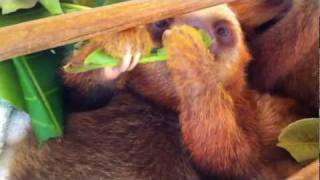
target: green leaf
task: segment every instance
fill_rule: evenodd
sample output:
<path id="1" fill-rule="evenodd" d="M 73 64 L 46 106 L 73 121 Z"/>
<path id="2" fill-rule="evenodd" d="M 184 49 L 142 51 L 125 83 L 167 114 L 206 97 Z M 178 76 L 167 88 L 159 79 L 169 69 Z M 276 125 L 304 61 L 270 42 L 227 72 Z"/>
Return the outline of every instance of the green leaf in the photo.
<path id="1" fill-rule="evenodd" d="M 73 3 L 85 6 L 94 7 L 96 7 L 110 4 L 125 1 L 123 0 L 113 0 L 110 2 L 107 0 L 73 0 Z M 70 4 L 70 1 L 69 2 Z"/>
<path id="2" fill-rule="evenodd" d="M 47 139 L 61 136 L 63 132 L 62 119 L 63 121 L 62 103 L 62 99 L 56 73 L 59 67 L 59 60 L 64 58 L 58 54 L 53 54 L 49 52 L 45 52 L 32 55 L 16 58 L 12 61 L 5 61 L 0 63 L 0 98 L 4 98 L 14 105 L 24 109 L 30 114 L 32 121 L 33 131 L 40 142 L 46 141 Z M 0 16 L 0 27 L 11 25 L 26 21 L 47 17 L 52 15 L 49 12 L 42 8 L 32 9 L 33 10 L 19 12 Z M 63 3 L 62 5 L 64 12 L 70 12 L 88 9 L 90 8 L 78 5 Z"/>
<path id="3" fill-rule="evenodd" d="M 107 5 L 106 2 L 106 0 L 96 0 L 96 5 L 98 6 Z"/>
<path id="4" fill-rule="evenodd" d="M 112 67 L 116 66 L 119 64 L 119 60 L 108 55 L 101 49 L 98 49 L 92 53 L 88 56 L 84 62 L 84 65 L 100 65 Z M 139 62 L 139 64 L 143 64 L 153 62 L 160 61 L 164 61 L 168 59 L 167 54 L 164 48 L 160 48 L 162 49 L 158 49 L 154 52 L 147 56 L 142 58 Z"/>
<path id="5" fill-rule="evenodd" d="M 97 5 L 95 0 L 76 0 L 72 1 L 76 4 L 77 4 L 85 6 L 93 7 L 97 6 Z"/>
<path id="6" fill-rule="evenodd" d="M 108 5 L 121 2 L 128 1 L 126 0 L 105 0 L 105 3 L 103 4 Z"/>
<path id="7" fill-rule="evenodd" d="M 40 9 L 33 9 L 29 11 L 18 12 L 16 13 L 5 15 L 0 15 L 0 27 L 5 26 L 7 26 L 17 24 L 22 22 L 29 21 L 46 17 L 50 16 L 50 13 L 44 9 L 42 8 L 38 8 Z"/>
<path id="8" fill-rule="evenodd" d="M 94 7 L 102 6 L 104 5 L 108 5 L 121 2 L 126 1 L 127 0 L 72 0 L 74 1 L 70 0 L 64 0 L 64 2 L 73 3 L 85 6 Z"/>
<path id="9" fill-rule="evenodd" d="M 13 61 L 7 60 L 9 61 L 4 61 L 0 63 L 0 97 L 3 98 L 8 101 L 15 106 L 20 108 L 24 110 L 26 110 L 25 102 L 23 96 L 22 90 L 20 85 L 19 84 L 18 77 L 14 66 Z M 18 23 L 31 20 L 49 16 L 50 15 L 46 10 L 42 9 L 32 9 L 34 10 L 20 12 L 4 15 L 0 15 L 0 27 L 17 24 Z M 12 5 L 13 4 L 15 3 L 11 1 Z M 1 1 L 4 2 L 6 1 Z"/>
<path id="10" fill-rule="evenodd" d="M 16 11 L 19 9 L 28 9 L 34 7 L 38 1 L 52 14 L 59 14 L 63 13 L 59 0 L 0 0 L 0 6 L 2 9 L 2 14 L 8 14 Z"/>
<path id="11" fill-rule="evenodd" d="M 101 49 L 97 49 L 92 53 L 85 59 L 84 64 L 68 64 L 63 67 L 64 71 L 70 73 L 77 73 L 84 72 L 88 71 L 105 67 L 114 67 L 118 65 L 119 63 L 119 59 L 113 57 L 107 54 Z M 139 62 L 139 64 L 143 64 L 160 61 L 165 61 L 169 58 L 167 58 L 167 54 L 164 49 L 159 49 L 147 56 L 142 58 Z"/>
<path id="12" fill-rule="evenodd" d="M 22 90 L 18 82 L 18 78 L 13 64 L 12 61 L 5 61 L 0 63 L 0 97 L 4 99 L 9 102 L 16 107 L 26 110 L 25 108 L 25 104 L 23 96 Z"/>
<path id="13" fill-rule="evenodd" d="M 67 3 L 61 3 L 61 6 L 63 10 L 65 13 L 69 13 L 78 11 L 91 9 L 90 7 L 79 5 Z"/>
<path id="14" fill-rule="evenodd" d="M 36 8 L 38 9 L 34 9 L 26 11 L 14 13 L 6 15 L 0 15 L 0 27 L 12 25 L 24 22 L 47 17 L 52 16 L 48 11 L 43 8 Z M 72 4 L 66 3 L 61 3 L 61 4 L 63 11 L 67 13 L 72 12 L 90 9 L 89 7 Z"/>
<path id="15" fill-rule="evenodd" d="M 28 112 L 32 118 L 32 123 L 33 129 L 38 139 L 42 142 L 47 140 L 50 138 L 61 136 L 63 132 L 62 129 L 62 122 L 63 118 L 61 94 L 60 87 L 58 81 L 57 70 L 59 66 L 59 62 L 62 58 L 58 55 L 48 52 L 44 52 L 42 53 L 15 58 L 14 57 L 13 61 L 16 68 L 19 79 L 20 84 L 22 88 Z"/>
<path id="16" fill-rule="evenodd" d="M 26 9 L 31 8 L 35 6 L 38 0 L 0 0 L 0 7 L 2 10 L 2 14 L 8 14 L 17 11 L 19 9 Z"/>
<path id="17" fill-rule="evenodd" d="M 61 14 L 63 13 L 59 0 L 40 0 L 40 3 L 52 14 Z"/>
<path id="18" fill-rule="evenodd" d="M 203 43 L 204 42 L 206 47 L 210 47 L 212 43 L 212 39 L 210 34 L 201 29 L 197 30 L 201 33 L 203 39 Z"/>
<path id="19" fill-rule="evenodd" d="M 291 124 L 283 130 L 279 137 L 279 142 L 277 145 L 285 149 L 293 156 L 295 160 L 301 163 L 302 162 L 313 160 L 318 158 L 319 154 L 319 132 L 320 118 L 311 118 L 309 119 L 303 119 L 295 122 Z"/>

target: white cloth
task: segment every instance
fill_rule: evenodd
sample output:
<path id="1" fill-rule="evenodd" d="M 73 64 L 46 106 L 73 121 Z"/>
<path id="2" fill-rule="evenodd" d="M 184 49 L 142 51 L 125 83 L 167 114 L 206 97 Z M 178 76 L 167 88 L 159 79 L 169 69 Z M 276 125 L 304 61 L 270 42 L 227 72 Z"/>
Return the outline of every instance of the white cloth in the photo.
<path id="1" fill-rule="evenodd" d="M 30 118 L 28 114 L 16 108 L 11 105 L 6 101 L 0 99 L 0 180 L 7 180 L 8 178 L 10 162 L 14 155 L 14 145 L 20 141 L 26 136 L 31 123 Z"/>
<path id="2" fill-rule="evenodd" d="M 13 110 L 14 109 L 10 106 L 8 106 L 8 103 L 3 101 L 0 101 L 0 157 L 1 155 L 2 154 L 5 142 L 7 130 L 8 125 L 11 113 Z"/>

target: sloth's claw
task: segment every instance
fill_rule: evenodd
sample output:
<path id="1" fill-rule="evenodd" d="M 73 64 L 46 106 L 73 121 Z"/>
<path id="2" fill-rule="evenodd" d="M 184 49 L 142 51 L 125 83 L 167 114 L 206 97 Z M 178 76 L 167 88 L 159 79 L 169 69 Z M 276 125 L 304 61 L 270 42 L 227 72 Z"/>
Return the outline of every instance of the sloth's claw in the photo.
<path id="1" fill-rule="evenodd" d="M 128 71 L 130 71 L 134 69 L 138 63 L 141 57 L 142 53 L 139 51 L 135 53 L 132 60 L 130 65 Z"/>
<path id="2" fill-rule="evenodd" d="M 128 44 L 125 48 L 125 52 L 123 57 L 121 60 L 120 65 L 119 65 L 116 67 L 110 68 L 106 68 L 104 69 L 105 77 L 109 80 L 113 80 L 117 78 L 118 78 L 119 75 L 125 72 L 130 71 L 134 69 L 138 63 L 141 57 L 142 53 L 140 51 L 136 52 L 133 56 L 132 49 L 133 48 L 129 45 Z"/>

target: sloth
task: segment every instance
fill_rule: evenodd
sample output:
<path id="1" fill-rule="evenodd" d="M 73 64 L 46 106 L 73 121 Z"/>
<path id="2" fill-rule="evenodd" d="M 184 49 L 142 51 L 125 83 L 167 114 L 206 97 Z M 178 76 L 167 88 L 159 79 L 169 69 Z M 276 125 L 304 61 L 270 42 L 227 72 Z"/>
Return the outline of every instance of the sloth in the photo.
<path id="1" fill-rule="evenodd" d="M 86 45 L 69 58 L 69 62 L 82 62 L 89 53 L 101 46 L 111 56 L 122 58 L 119 67 L 101 69 L 86 73 L 62 75 L 66 84 L 71 90 L 71 99 L 83 107 L 98 101 L 110 101 L 105 105 L 94 110 L 70 113 L 65 120 L 65 135 L 61 138 L 51 140 L 39 147 L 34 136 L 30 131 L 27 136 L 12 149 L 12 158 L 9 162 L 9 180 L 76 179 L 108 179 L 118 180 L 122 179 L 139 180 L 191 180 L 216 178 L 221 179 L 283 179 L 299 167 L 287 153 L 276 147 L 277 138 L 281 130 L 300 116 L 293 100 L 258 93 L 248 88 L 246 81 L 246 68 L 251 58 L 250 54 L 246 46 L 240 25 L 235 15 L 227 5 L 223 4 L 184 15 L 175 17 L 145 26 L 138 27 L 108 36 L 102 36 L 91 39 Z M 137 65 L 139 59 L 158 47 L 164 47 L 168 54 L 168 60 L 164 62 Z M 212 38 L 212 44 L 208 49 L 196 29 L 201 29 L 209 33 Z"/>

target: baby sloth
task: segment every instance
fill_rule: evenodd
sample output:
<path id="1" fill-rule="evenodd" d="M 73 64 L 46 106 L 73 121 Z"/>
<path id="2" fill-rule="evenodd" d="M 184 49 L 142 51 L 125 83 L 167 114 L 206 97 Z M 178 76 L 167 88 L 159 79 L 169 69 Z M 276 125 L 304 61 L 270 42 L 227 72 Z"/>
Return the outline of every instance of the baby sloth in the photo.
<path id="1" fill-rule="evenodd" d="M 221 179 L 284 179 L 295 165 L 286 153 L 276 147 L 277 138 L 281 130 L 291 122 L 299 118 L 295 113 L 295 104 L 290 100 L 258 94 L 247 88 L 245 77 L 245 68 L 250 58 L 239 24 L 233 12 L 225 5 L 220 5 L 163 21 L 146 27 L 139 27 L 109 36 L 92 39 L 87 45 L 72 57 L 70 61 L 81 62 L 93 49 L 103 46 L 106 52 L 116 57 L 123 57 L 120 66 L 112 69 L 109 68 L 76 75 L 65 75 L 66 84 L 80 92 L 85 96 L 79 103 L 89 97 L 85 92 L 102 92 L 122 84 L 120 74 L 135 67 L 140 57 L 149 53 L 152 48 L 162 46 L 167 50 L 169 58 L 167 62 L 139 65 L 130 72 L 126 79 L 129 85 L 119 90 L 105 107 L 93 111 L 74 113 L 66 117 L 65 134 L 63 138 L 51 140 L 39 148 L 31 132 L 15 149 L 14 158 L 11 162 L 9 179 L 16 180 L 33 179 L 31 180 L 57 179 L 61 180 L 82 179 L 179 180 L 206 179 L 208 174 L 216 176 Z M 206 47 L 201 36 L 196 29 L 203 29 L 211 35 L 213 42 L 210 48 Z"/>

